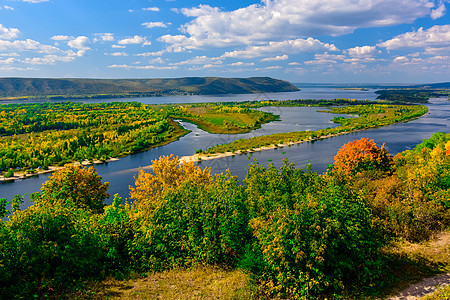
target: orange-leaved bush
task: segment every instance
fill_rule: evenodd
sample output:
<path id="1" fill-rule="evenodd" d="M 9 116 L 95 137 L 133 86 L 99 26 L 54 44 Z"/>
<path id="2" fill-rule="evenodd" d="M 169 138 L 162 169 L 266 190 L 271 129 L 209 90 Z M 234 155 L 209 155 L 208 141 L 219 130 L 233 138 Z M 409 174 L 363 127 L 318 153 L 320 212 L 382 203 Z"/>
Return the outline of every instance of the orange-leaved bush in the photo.
<path id="1" fill-rule="evenodd" d="M 340 148 L 335 157 L 335 161 L 333 169 L 334 173 L 340 173 L 349 176 L 354 175 L 360 172 L 372 170 L 389 171 L 392 165 L 392 157 L 385 148 L 384 144 L 379 148 L 374 141 L 366 138 L 362 138 L 360 139 L 346 144 Z"/>

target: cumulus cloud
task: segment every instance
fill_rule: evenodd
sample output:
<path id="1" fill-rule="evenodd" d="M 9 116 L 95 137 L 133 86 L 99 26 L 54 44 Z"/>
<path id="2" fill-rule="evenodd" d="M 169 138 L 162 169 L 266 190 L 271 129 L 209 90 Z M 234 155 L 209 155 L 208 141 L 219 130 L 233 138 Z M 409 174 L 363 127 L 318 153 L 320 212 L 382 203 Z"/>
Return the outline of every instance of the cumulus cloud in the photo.
<path id="1" fill-rule="evenodd" d="M 23 63 L 35 65 L 46 65 L 50 64 L 50 65 L 54 64 L 58 62 L 70 62 L 74 60 L 79 55 L 73 52 L 74 51 L 70 51 L 65 54 L 67 55 L 46 55 L 43 57 L 26 58 L 26 59 L 22 61 Z"/>
<path id="2" fill-rule="evenodd" d="M 132 66 L 124 64 L 120 65 L 115 64 L 113 65 L 107 66 L 110 68 L 122 68 L 127 69 L 154 70 L 174 70 L 178 68 L 177 66 L 155 66 L 151 65 L 143 66 Z"/>
<path id="3" fill-rule="evenodd" d="M 58 41 L 66 41 L 71 39 L 74 38 L 66 35 L 57 35 L 50 38 L 53 40 Z"/>
<path id="4" fill-rule="evenodd" d="M 17 38 L 20 32 L 17 28 L 8 28 L 0 24 L 0 39 L 12 40 L 13 39 Z"/>
<path id="5" fill-rule="evenodd" d="M 94 35 L 98 37 L 94 38 L 94 42 L 102 41 L 106 42 L 110 42 L 114 41 L 114 37 L 113 33 L 98 33 Z"/>
<path id="6" fill-rule="evenodd" d="M 21 0 L 24 2 L 31 3 L 36 3 L 47 2 L 50 0 Z"/>
<path id="7" fill-rule="evenodd" d="M 432 11 L 431 14 L 431 18 L 433 19 L 437 19 L 441 17 L 445 14 L 446 9 L 445 4 L 441 2 L 438 8 Z"/>
<path id="8" fill-rule="evenodd" d="M 17 59 L 10 57 L 6 59 L 1 60 L 3 59 L 0 59 L 0 64 L 10 64 L 14 63 Z"/>
<path id="9" fill-rule="evenodd" d="M 159 22 L 147 22 L 140 24 L 143 26 L 150 29 L 153 28 L 158 27 L 163 28 L 167 28 L 168 25 L 171 25 L 171 23 L 167 23 L 161 22 L 157 21 Z"/>
<path id="10" fill-rule="evenodd" d="M 251 46 L 244 50 L 238 50 L 224 53 L 222 57 L 249 58 L 253 58 L 265 55 L 271 53 L 292 53 L 294 54 L 302 52 L 323 51 L 338 51 L 335 45 L 322 42 L 316 39 L 310 38 L 306 39 L 302 39 L 288 40 L 280 42 L 269 42 L 268 44 L 259 46 Z"/>
<path id="11" fill-rule="evenodd" d="M 286 55 L 282 55 L 274 57 L 270 57 L 262 59 L 260 60 L 263 61 L 277 61 L 286 60 L 290 57 L 289 56 L 285 54 Z"/>
<path id="12" fill-rule="evenodd" d="M 262 0 L 260 4 L 255 4 L 232 11 L 223 11 L 219 8 L 205 5 L 177 10 L 188 17 L 193 17 L 192 21 L 179 27 L 182 35 L 168 35 L 161 37 L 161 41 L 171 44 L 173 48 L 200 49 L 207 47 L 224 47 L 232 45 L 256 45 L 262 42 L 274 41 L 319 35 L 339 35 L 351 33 L 357 28 L 388 26 L 413 22 L 417 19 L 431 14 L 436 5 L 434 0 L 356 0 Z"/>
<path id="13" fill-rule="evenodd" d="M 421 26 L 417 31 L 409 32 L 397 36 L 392 39 L 378 44 L 377 46 L 386 48 L 388 50 L 392 50 L 410 48 L 437 48 L 446 47 L 450 46 L 450 25 L 443 25 L 441 26 L 437 25 L 425 30 Z"/>
<path id="14" fill-rule="evenodd" d="M 220 59 L 220 57 L 216 57 L 198 56 L 194 57 L 194 58 L 183 61 L 176 63 L 172 64 L 175 65 L 187 65 L 185 64 L 194 65 L 211 65 L 222 64 L 222 62 Z"/>
<path id="15" fill-rule="evenodd" d="M 112 53 L 105 53 L 105 55 L 116 56 L 127 56 L 129 55 L 125 52 L 114 52 Z"/>
<path id="16" fill-rule="evenodd" d="M 18 40 L 12 41 L 0 40 L 0 51 L 22 52 L 25 51 L 34 51 L 40 53 L 49 53 L 47 54 L 63 52 L 60 49 L 52 46 L 42 44 L 36 41 L 29 39 L 24 40 Z"/>
<path id="17" fill-rule="evenodd" d="M 140 37 L 142 36 L 135 35 L 134 37 L 130 38 L 123 39 L 118 42 L 119 45 L 127 45 L 138 44 L 147 45 L 151 45 L 151 42 L 146 39 L 145 37 Z"/>
<path id="18" fill-rule="evenodd" d="M 253 66 L 256 64 L 252 63 L 246 63 L 239 61 L 240 62 L 231 63 L 230 66 Z"/>
<path id="19" fill-rule="evenodd" d="M 135 55 L 138 56 L 145 56 L 143 57 L 152 56 L 161 56 L 165 53 L 167 52 L 164 50 L 160 50 L 162 51 L 148 52 L 137 54 Z"/>
<path id="20" fill-rule="evenodd" d="M 360 46 L 362 47 L 356 46 L 358 47 L 351 48 L 346 51 L 350 56 L 355 57 L 369 57 L 375 54 L 377 50 L 376 51 L 376 46 Z"/>
<path id="21" fill-rule="evenodd" d="M 143 8 L 144 11 L 150 11 L 157 12 L 161 10 L 157 7 L 146 7 L 148 8 Z"/>

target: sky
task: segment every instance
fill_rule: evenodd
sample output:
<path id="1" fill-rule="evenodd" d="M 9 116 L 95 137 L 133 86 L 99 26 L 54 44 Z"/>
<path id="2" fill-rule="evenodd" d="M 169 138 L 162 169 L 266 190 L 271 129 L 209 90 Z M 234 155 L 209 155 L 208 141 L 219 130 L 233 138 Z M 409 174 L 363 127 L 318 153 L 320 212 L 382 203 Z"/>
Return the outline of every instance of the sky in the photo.
<path id="1" fill-rule="evenodd" d="M 268 76 L 297 83 L 429 83 L 450 81 L 450 19 L 449 15 L 450 0 L 209 0 L 0 0 L 0 77 L 87 78 L 161 78 L 203 76 L 236 77 Z"/>

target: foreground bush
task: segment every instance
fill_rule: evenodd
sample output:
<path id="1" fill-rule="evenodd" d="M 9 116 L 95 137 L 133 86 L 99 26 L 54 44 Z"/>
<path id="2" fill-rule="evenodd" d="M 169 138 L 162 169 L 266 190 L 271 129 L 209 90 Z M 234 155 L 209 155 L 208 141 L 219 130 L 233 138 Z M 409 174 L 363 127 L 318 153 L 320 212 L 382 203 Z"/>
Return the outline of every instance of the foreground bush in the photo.
<path id="1" fill-rule="evenodd" d="M 266 280 L 268 292 L 296 298 L 314 298 L 326 295 L 338 295 L 347 292 L 355 292 L 359 289 L 370 289 L 382 273 L 382 258 L 379 251 L 384 244 L 383 236 L 376 224 L 368 205 L 348 188 L 334 185 L 330 182 L 311 172 L 304 173 L 285 161 L 279 173 L 272 165 L 267 168 L 256 165 L 251 166 L 246 180 L 252 219 L 249 221 L 256 239 L 254 247 L 258 248 L 263 266 L 258 275 Z"/>

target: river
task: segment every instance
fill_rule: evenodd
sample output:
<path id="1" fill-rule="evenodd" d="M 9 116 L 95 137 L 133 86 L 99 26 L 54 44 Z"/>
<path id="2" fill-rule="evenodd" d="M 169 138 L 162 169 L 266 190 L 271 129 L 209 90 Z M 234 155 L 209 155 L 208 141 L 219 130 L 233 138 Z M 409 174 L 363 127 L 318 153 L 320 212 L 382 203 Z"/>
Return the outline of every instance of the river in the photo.
<path id="1" fill-rule="evenodd" d="M 304 143 L 288 147 L 254 153 L 250 156 L 246 155 L 240 155 L 199 162 L 200 167 L 211 167 L 213 173 L 224 172 L 228 169 L 241 179 L 245 178 L 246 171 L 248 164 L 255 160 L 263 164 L 272 163 L 279 167 L 283 158 L 287 158 L 299 167 L 304 169 L 307 163 L 311 163 L 314 170 L 324 172 L 333 161 L 333 157 L 341 146 L 350 141 L 364 137 L 375 140 L 380 146 L 383 142 L 392 155 L 410 149 L 437 131 L 450 132 L 450 102 L 442 99 L 432 99 L 428 105 L 429 113 L 423 117 L 412 121 L 353 133 L 308 143 Z M 239 138 L 243 138 L 274 133 L 301 130 L 315 130 L 323 128 L 337 126 L 330 121 L 336 115 L 318 112 L 324 108 L 308 107 L 271 107 L 263 109 L 281 116 L 281 121 L 264 124 L 261 128 L 245 134 L 237 135 L 210 134 L 189 123 L 180 123 L 192 132 L 172 143 L 140 153 L 121 158 L 117 161 L 95 165 L 97 171 L 104 181 L 110 183 L 108 193 L 112 195 L 117 193 L 124 198 L 129 198 L 129 185 L 134 185 L 134 178 L 137 174 L 140 167 L 148 170 L 152 160 L 164 155 L 174 154 L 180 156 L 191 155 L 198 149 L 206 149 L 216 144 L 227 143 Z M 346 98 L 361 100 L 367 99 L 372 100 L 376 98 L 374 91 L 335 90 L 330 88 L 310 88 L 297 92 L 250 95 L 190 96 L 157 97 L 149 98 L 137 98 L 132 100 L 150 104 L 161 103 L 226 102 L 224 101 L 303 99 L 323 99 Z M 50 175 L 43 174 L 24 180 L 17 180 L 13 182 L 0 184 L 0 197 L 10 200 L 17 194 L 26 195 L 22 208 L 30 206 L 29 194 L 38 191 Z M 113 100 L 100 100 L 94 102 L 104 102 Z M 121 99 L 118 101 L 130 101 L 130 99 Z"/>

